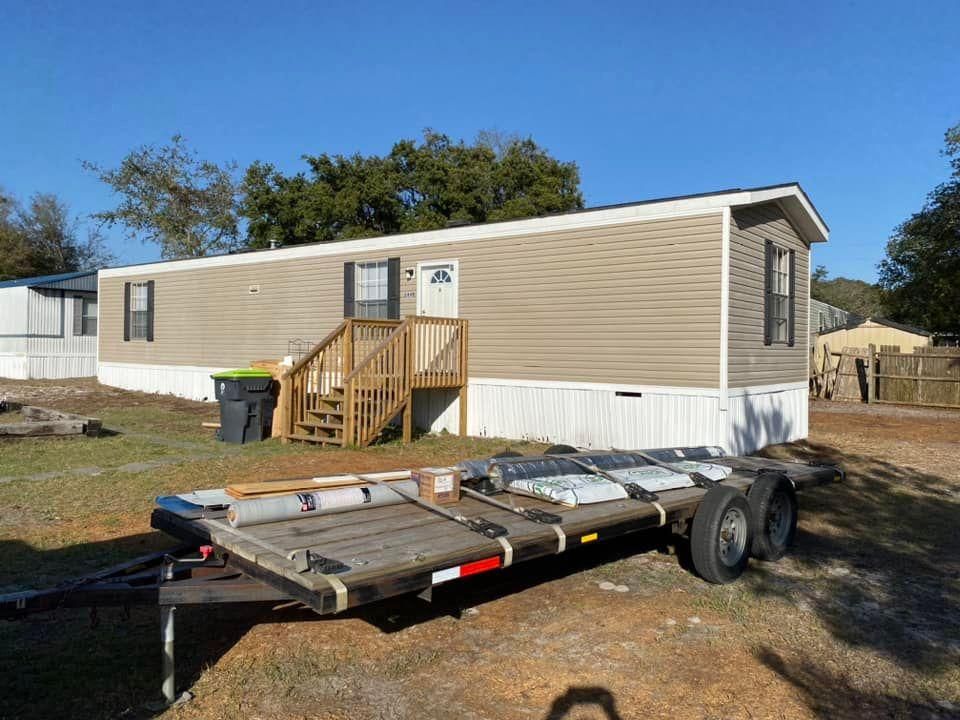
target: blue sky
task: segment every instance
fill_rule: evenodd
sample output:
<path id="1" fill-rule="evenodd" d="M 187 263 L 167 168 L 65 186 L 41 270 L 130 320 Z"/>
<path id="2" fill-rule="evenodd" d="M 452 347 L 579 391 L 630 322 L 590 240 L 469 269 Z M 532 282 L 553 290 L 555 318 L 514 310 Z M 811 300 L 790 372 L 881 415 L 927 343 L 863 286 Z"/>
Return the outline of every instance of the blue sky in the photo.
<path id="1" fill-rule="evenodd" d="M 470 140 L 485 127 L 532 136 L 560 159 L 577 161 L 588 206 L 799 179 L 833 230 L 831 243 L 816 248 L 814 262 L 827 265 L 832 274 L 873 280 L 890 230 L 922 205 L 925 194 L 948 174 L 946 161 L 938 155 L 946 128 L 960 121 L 960 56 L 956 51 L 959 2 L 657 3 L 361 3 L 281 2 L 0 2 L 0 186 L 23 198 L 36 191 L 55 192 L 83 215 L 111 206 L 110 192 L 79 166 L 84 158 L 111 166 L 136 145 L 163 142 L 179 131 L 205 158 L 247 165 L 258 158 L 295 172 L 301 153 L 385 153 L 398 137 L 416 137 L 425 126 Z M 111 248 L 123 263 L 155 259 L 157 248 L 124 240 L 120 229 L 109 232 Z"/>

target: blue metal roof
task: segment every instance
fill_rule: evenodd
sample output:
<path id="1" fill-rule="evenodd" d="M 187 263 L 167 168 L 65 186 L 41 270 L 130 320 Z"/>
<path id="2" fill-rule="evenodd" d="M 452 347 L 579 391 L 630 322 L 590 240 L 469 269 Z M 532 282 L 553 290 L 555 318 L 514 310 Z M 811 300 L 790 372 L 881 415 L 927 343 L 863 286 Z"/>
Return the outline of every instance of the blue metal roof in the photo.
<path id="1" fill-rule="evenodd" d="M 97 274 L 97 271 L 84 271 L 58 274 L 17 279 L 13 280 L 0 281 L 0 288 L 19 287 L 37 287 Z"/>

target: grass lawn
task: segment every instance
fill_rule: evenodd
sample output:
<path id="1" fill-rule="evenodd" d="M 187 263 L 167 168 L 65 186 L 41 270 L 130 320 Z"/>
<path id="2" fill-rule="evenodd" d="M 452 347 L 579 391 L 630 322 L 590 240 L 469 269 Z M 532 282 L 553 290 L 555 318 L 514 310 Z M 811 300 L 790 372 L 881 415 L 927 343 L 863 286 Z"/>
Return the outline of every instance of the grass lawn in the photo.
<path id="1" fill-rule="evenodd" d="M 665 536 L 637 536 L 445 587 L 431 606 L 412 598 L 396 599 L 327 619 L 297 608 L 213 606 L 178 609 L 178 681 L 197 698 L 161 715 L 171 718 L 612 718 L 655 717 L 766 718 L 959 717 L 960 698 L 960 414 L 864 413 L 813 408 L 810 441 L 768 450 L 774 456 L 837 461 L 848 470 L 848 483 L 820 488 L 801 497 L 801 524 L 795 553 L 778 564 L 754 563 L 738 584 L 721 587 L 706 585 L 661 551 Z M 0 389 L 21 401 L 98 415 L 113 433 L 101 438 L 37 439 L 0 442 L 0 592 L 48 585 L 174 543 L 148 527 L 153 496 L 249 479 L 385 469 L 442 463 L 512 448 L 525 453 L 538 447 L 498 440 L 425 437 L 408 446 L 392 443 L 364 450 L 333 450 L 269 442 L 240 447 L 219 444 L 199 423 L 216 415 L 213 406 L 101 388 L 92 383 L 0 383 Z M 94 628 L 86 611 L 65 610 L 0 625 L 0 718 L 135 718 L 156 716 L 144 704 L 158 697 L 159 632 L 156 608 L 101 609 Z"/>

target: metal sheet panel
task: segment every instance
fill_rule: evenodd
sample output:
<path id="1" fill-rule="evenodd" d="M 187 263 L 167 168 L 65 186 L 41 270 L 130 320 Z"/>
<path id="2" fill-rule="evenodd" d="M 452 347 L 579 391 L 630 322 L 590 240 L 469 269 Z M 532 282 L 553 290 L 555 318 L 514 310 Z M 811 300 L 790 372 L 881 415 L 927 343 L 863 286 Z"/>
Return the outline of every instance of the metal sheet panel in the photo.
<path id="1" fill-rule="evenodd" d="M 808 388 L 804 386 L 771 392 L 749 393 L 730 397 L 729 402 L 727 439 L 723 449 L 732 454 L 748 454 L 768 445 L 796 441 L 808 436 Z"/>

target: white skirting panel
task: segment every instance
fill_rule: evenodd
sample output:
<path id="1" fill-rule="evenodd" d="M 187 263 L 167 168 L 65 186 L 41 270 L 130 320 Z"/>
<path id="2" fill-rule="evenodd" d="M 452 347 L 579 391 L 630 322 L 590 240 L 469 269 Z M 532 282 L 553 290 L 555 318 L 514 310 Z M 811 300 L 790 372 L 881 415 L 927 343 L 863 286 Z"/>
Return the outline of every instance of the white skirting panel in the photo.
<path id="1" fill-rule="evenodd" d="M 589 448 L 652 448 L 666 446 L 715 444 L 719 433 L 718 396 L 714 395 L 689 395 L 659 392 L 652 388 L 632 396 L 618 396 L 614 385 L 608 389 L 511 385 L 471 384 L 469 389 L 468 432 L 473 435 L 526 439 L 550 443 L 560 443 Z"/>
<path id="2" fill-rule="evenodd" d="M 28 370 L 27 359 L 24 354 L 8 353 L 2 353 L 0 356 L 0 377 L 12 379 L 28 379 Z"/>
<path id="3" fill-rule="evenodd" d="M 214 401 L 214 383 L 210 375 L 228 368 L 164 365 L 147 365 L 100 362 L 97 369 L 98 381 L 106 385 L 150 393 L 169 394 L 189 399 L 203 401 Z"/>
<path id="4" fill-rule="evenodd" d="M 28 368 L 29 378 L 60 379 L 68 378 L 91 377 L 96 376 L 96 357 L 92 355 L 32 355 L 28 357 Z"/>
<path id="5" fill-rule="evenodd" d="M 791 385 L 730 390 L 727 437 L 723 447 L 732 454 L 749 454 L 768 445 L 794 441 L 806 438 L 808 434 L 808 388 L 805 382 Z"/>

